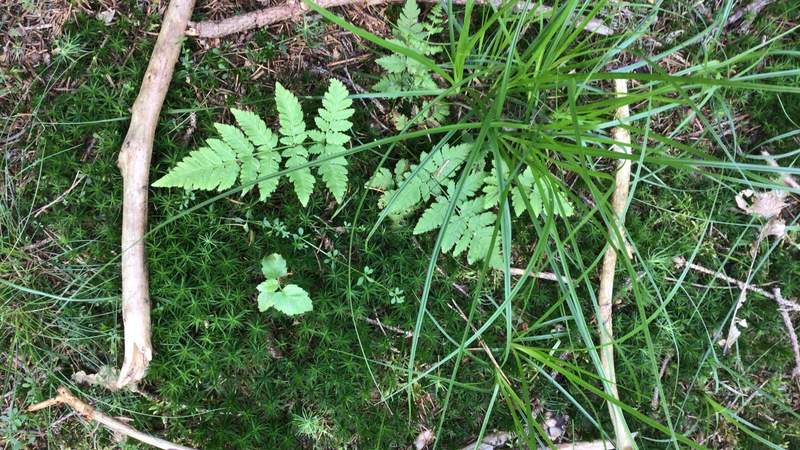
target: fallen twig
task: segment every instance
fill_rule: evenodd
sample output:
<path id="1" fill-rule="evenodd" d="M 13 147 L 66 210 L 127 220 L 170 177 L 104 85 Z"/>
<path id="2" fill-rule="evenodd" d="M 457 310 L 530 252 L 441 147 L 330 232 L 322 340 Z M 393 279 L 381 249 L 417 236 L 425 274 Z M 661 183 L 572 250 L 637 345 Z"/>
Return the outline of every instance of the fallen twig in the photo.
<path id="1" fill-rule="evenodd" d="M 124 327 L 124 359 L 118 381 L 119 388 L 137 382 L 144 377 L 152 356 L 149 289 L 144 236 L 147 225 L 147 208 L 150 162 L 155 132 L 161 108 L 179 55 L 185 29 L 194 6 L 195 0 L 172 0 L 167 7 L 157 40 L 137 97 L 131 109 L 131 121 L 117 161 L 123 177 L 123 213 L 121 239 L 122 310 Z"/>
<path id="2" fill-rule="evenodd" d="M 624 234 L 625 210 L 628 199 L 631 171 L 631 160 L 620 158 L 615 179 L 615 189 L 612 195 L 613 218 L 608 228 L 609 244 L 604 255 L 597 298 L 600 315 L 598 323 L 600 338 L 600 357 L 606 383 L 606 391 L 615 399 L 619 399 L 616 381 L 614 358 L 612 313 L 613 309 L 613 289 L 618 250 L 625 251 Z M 614 429 L 617 449 L 633 449 L 633 442 L 621 409 L 615 403 L 607 402 Z M 621 125 L 612 130 L 613 140 L 618 143 L 613 146 L 615 151 L 624 154 L 631 154 L 630 146 L 631 138 L 629 131 Z M 627 80 L 617 79 L 614 84 L 617 97 L 627 96 Z M 630 116 L 629 106 L 625 103 L 616 110 L 616 119 L 623 121 Z"/>
<path id="3" fill-rule="evenodd" d="M 786 327 L 788 336 L 789 337 L 795 360 L 795 367 L 792 373 L 792 377 L 797 381 L 800 382 L 800 346 L 798 343 L 798 339 L 788 310 L 781 305 L 781 300 L 783 300 L 780 288 L 776 288 L 772 290 L 775 298 L 779 305 L 779 311 Z"/>
<path id="4" fill-rule="evenodd" d="M 744 282 L 694 263 L 688 265 L 685 258 L 679 256 L 672 259 L 678 269 L 688 266 L 692 270 L 709 275 L 716 279 L 735 285 L 742 290 L 748 290 L 759 294 L 765 297 L 776 301 L 784 308 L 796 311 L 800 311 L 800 305 L 792 299 L 777 299 L 774 294 L 769 292 L 764 289 Z"/>
<path id="5" fill-rule="evenodd" d="M 556 281 L 569 282 L 566 278 L 562 277 L 561 280 L 553 273 L 549 272 L 527 272 L 528 276 L 535 278 L 548 280 L 552 281 Z M 513 276 L 522 276 L 526 274 L 526 270 L 521 268 L 515 268 L 511 267 L 509 272 Z"/>
<path id="6" fill-rule="evenodd" d="M 781 179 L 782 182 L 788 186 L 794 189 L 800 190 L 800 184 L 795 180 L 791 174 L 785 174 Z M 761 154 L 767 158 L 766 160 L 769 165 L 776 168 L 780 168 L 780 166 L 768 151 L 762 151 Z"/>
<path id="7" fill-rule="evenodd" d="M 412 338 L 414 334 L 410 331 L 407 331 L 395 326 L 389 325 L 382 323 L 379 319 L 375 319 L 368 317 L 364 317 L 364 321 L 381 329 L 385 335 L 385 330 L 388 330 L 400 335 L 408 339 Z"/>
<path id="8" fill-rule="evenodd" d="M 300 0 L 290 1 L 282 5 L 262 9 L 216 21 L 190 22 L 186 35 L 202 38 L 220 38 L 232 34 L 270 25 L 301 16 L 308 11 L 308 7 Z M 402 1 L 400 0 L 318 0 L 317 4 L 325 9 L 356 4 L 367 6 Z M 600 20 L 592 19 L 585 24 L 585 30 L 602 35 L 610 35 L 614 32 Z M 552 12 L 552 8 L 548 6 L 531 4 L 527 2 L 521 2 L 515 8 L 519 10 L 528 9 L 539 15 L 546 15 Z M 474 4 L 488 4 L 497 7 L 503 2 L 497 0 L 475 0 Z M 573 23 L 580 24 L 585 20 L 581 16 L 574 18 Z M 467 0 L 453 0 L 453 4 L 464 4 Z M 438 0 L 421 0 L 431 2 L 438 2 Z"/>
<path id="9" fill-rule="evenodd" d="M 774 2 L 774 0 L 756 0 L 751 3 L 745 7 L 739 8 L 728 17 L 726 24 L 727 28 L 731 26 L 737 22 L 746 15 L 754 14 L 754 15 L 761 11 L 765 7 Z"/>
<path id="10" fill-rule="evenodd" d="M 169 441 L 141 432 L 116 419 L 98 411 L 88 404 L 77 398 L 66 387 L 59 387 L 57 396 L 28 407 L 28 412 L 34 412 L 42 409 L 61 404 L 67 405 L 75 411 L 80 416 L 89 421 L 93 421 L 102 425 L 114 433 L 119 433 L 160 449 L 177 450 L 193 450 L 192 448 L 173 443 Z"/>
<path id="11" fill-rule="evenodd" d="M 668 354 L 663 360 L 659 372 L 659 380 L 663 379 L 664 375 L 669 364 L 672 358 L 672 354 Z M 651 402 L 651 408 L 654 412 L 657 409 L 659 401 L 659 393 L 660 391 L 657 385 L 654 389 L 653 396 Z"/>
<path id="12" fill-rule="evenodd" d="M 75 176 L 73 181 L 69 188 L 68 188 L 56 198 L 47 204 L 37 209 L 34 213 L 34 217 L 37 217 L 54 205 L 63 201 L 66 197 L 70 193 L 85 179 L 85 175 L 79 172 Z"/>

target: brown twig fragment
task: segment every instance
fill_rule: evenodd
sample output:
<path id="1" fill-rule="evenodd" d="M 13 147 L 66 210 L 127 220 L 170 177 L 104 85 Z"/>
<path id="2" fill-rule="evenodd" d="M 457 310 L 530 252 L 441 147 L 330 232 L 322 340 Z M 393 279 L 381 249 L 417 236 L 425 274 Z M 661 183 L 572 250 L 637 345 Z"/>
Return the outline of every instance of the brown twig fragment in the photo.
<path id="1" fill-rule="evenodd" d="M 774 296 L 779 305 L 778 309 L 784 322 L 793 352 L 795 361 L 795 367 L 792 373 L 793 378 L 800 383 L 800 344 L 798 344 L 798 339 L 788 310 L 781 305 L 783 299 L 780 288 L 775 288 L 773 291 Z"/>
<path id="2" fill-rule="evenodd" d="M 159 34 L 138 95 L 131 109 L 131 121 L 118 158 L 118 163 L 123 179 L 123 213 L 121 239 L 122 309 L 124 328 L 124 359 L 118 382 L 120 387 L 137 382 L 144 377 L 152 355 L 150 320 L 150 302 L 144 236 L 147 225 L 147 208 L 150 162 L 155 132 L 160 112 L 179 54 L 185 29 L 194 6 L 195 0 L 172 0 L 167 7 Z"/>
<path id="3" fill-rule="evenodd" d="M 791 174 L 787 174 L 781 177 L 781 181 L 787 186 L 800 191 L 800 184 L 795 180 Z M 780 166 L 768 151 L 762 151 L 761 154 L 767 158 L 766 160 L 769 165 L 776 168 L 780 168 Z"/>
<path id="4" fill-rule="evenodd" d="M 102 425 L 114 433 L 118 433 L 132 438 L 147 444 L 161 449 L 176 450 L 195 450 L 190 447 L 183 446 L 139 431 L 118 420 L 99 411 L 76 397 L 66 387 L 59 387 L 57 396 L 28 407 L 28 412 L 34 412 L 42 409 L 61 404 L 67 405 L 75 411 L 80 416 L 89 421 L 93 421 Z"/>
<path id="5" fill-rule="evenodd" d="M 187 31 L 187 35 L 203 38 L 219 38 L 240 32 L 271 25 L 301 16 L 307 12 L 309 8 L 300 0 L 291 0 L 282 5 L 262 9 L 216 21 L 190 22 Z M 366 6 L 403 1 L 401 0 L 316 0 L 317 4 L 326 9 L 357 4 L 362 6 Z M 585 30 L 602 35 L 610 35 L 614 32 L 601 21 L 596 19 L 590 19 L 585 26 Z M 552 8 L 544 5 L 537 6 L 533 3 L 521 2 L 515 8 L 519 10 L 527 9 L 538 15 L 546 15 L 552 13 Z M 475 5 L 490 5 L 497 7 L 501 5 L 503 1 L 495 0 L 474 0 Z M 575 17 L 572 23 L 581 24 L 585 19 L 581 17 Z M 453 0 L 453 4 L 464 4 L 467 0 Z M 420 0 L 430 2 L 438 2 L 438 0 Z"/>
<path id="6" fill-rule="evenodd" d="M 368 317 L 364 317 L 364 321 L 370 324 L 378 327 L 385 335 L 385 331 L 387 330 L 391 331 L 408 339 L 413 338 L 413 332 L 405 330 L 401 328 L 394 326 L 382 323 L 379 319 L 375 318 L 375 319 Z"/>
<path id="7" fill-rule="evenodd" d="M 600 356 L 607 393 L 615 399 L 619 399 L 616 381 L 614 358 L 612 309 L 614 280 L 617 258 L 617 251 L 625 251 L 624 235 L 625 209 L 627 204 L 631 172 L 631 160 L 622 158 L 618 161 L 618 167 L 615 179 L 615 189 L 612 195 L 613 218 L 609 226 L 609 244 L 604 255 L 597 298 L 599 307 L 600 317 L 598 322 L 600 338 Z M 616 441 L 616 448 L 625 450 L 633 448 L 631 434 L 624 419 L 621 408 L 612 402 L 607 402 L 614 429 Z M 626 128 L 619 126 L 612 130 L 613 140 L 618 143 L 613 146 L 615 151 L 627 155 L 631 153 L 631 136 Z M 627 80 L 617 79 L 614 84 L 616 96 L 621 97 L 627 95 Z M 629 106 L 626 104 L 619 107 L 616 112 L 616 119 L 623 121 L 630 116 Z"/>
<path id="8" fill-rule="evenodd" d="M 716 279 L 735 285 L 742 290 L 748 290 L 759 294 L 767 298 L 777 301 L 783 308 L 795 311 L 800 311 L 800 304 L 791 299 L 777 299 L 774 294 L 769 292 L 764 289 L 744 282 L 694 263 L 688 265 L 685 258 L 679 256 L 672 259 L 678 269 L 688 266 L 692 270 L 709 275 Z"/>

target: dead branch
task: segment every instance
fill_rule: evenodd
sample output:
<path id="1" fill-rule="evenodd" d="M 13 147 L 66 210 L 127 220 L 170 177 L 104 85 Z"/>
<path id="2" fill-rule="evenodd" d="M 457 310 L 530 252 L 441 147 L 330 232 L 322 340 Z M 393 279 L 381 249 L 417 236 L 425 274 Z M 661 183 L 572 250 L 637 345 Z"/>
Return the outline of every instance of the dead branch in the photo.
<path id="1" fill-rule="evenodd" d="M 123 219 L 121 236 L 122 308 L 124 328 L 124 359 L 118 382 L 120 388 L 143 379 L 152 356 L 149 289 L 144 236 L 147 225 L 147 208 L 150 162 L 155 132 L 160 112 L 182 44 L 183 34 L 194 6 L 195 0 L 172 0 L 167 7 L 159 34 L 138 95 L 131 109 L 131 121 L 117 161 L 123 177 Z"/>
<path id="2" fill-rule="evenodd" d="M 388 330 L 409 339 L 413 337 L 413 332 L 402 329 L 398 327 L 382 323 L 379 319 L 375 318 L 375 319 L 368 317 L 364 317 L 364 321 L 372 325 L 377 326 L 385 335 L 387 330 Z"/>
<path id="3" fill-rule="evenodd" d="M 566 278 L 562 277 L 561 280 L 553 273 L 549 272 L 527 272 L 528 276 L 535 278 L 553 281 L 557 281 L 568 282 Z M 513 276 L 522 276 L 526 274 L 526 269 L 516 268 L 511 267 L 509 272 Z"/>
<path id="4" fill-rule="evenodd" d="M 186 34 L 201 38 L 219 38 L 236 33 L 266 26 L 292 19 L 303 15 L 308 11 L 308 7 L 300 0 L 289 0 L 286 4 L 262 9 L 216 21 L 190 22 Z M 317 0 L 317 4 L 326 9 L 356 4 L 367 6 L 402 1 L 400 0 Z M 600 20 L 590 19 L 585 26 L 585 30 L 602 35 L 610 35 L 614 32 Z M 526 9 L 538 15 L 546 15 L 552 13 L 552 7 L 530 5 L 526 2 L 521 2 L 515 8 L 520 11 Z M 503 2 L 499 0 L 475 0 L 474 4 L 487 4 L 498 8 Z M 580 25 L 585 18 L 575 17 L 573 23 Z M 453 0 L 453 4 L 464 4 L 467 0 Z M 436 2 L 439 0 L 421 0 L 429 2 Z"/>
<path id="5" fill-rule="evenodd" d="M 101 412 L 74 396 L 67 388 L 62 386 L 57 389 L 58 395 L 42 402 L 32 405 L 27 408 L 28 412 L 34 412 L 42 409 L 61 404 L 67 405 L 79 415 L 89 421 L 93 421 L 102 425 L 112 432 L 127 436 L 147 444 L 161 449 L 176 450 L 195 450 L 190 447 L 183 446 L 139 431 L 116 419 Z"/>
<path id="6" fill-rule="evenodd" d="M 609 241 L 603 261 L 598 292 L 598 301 L 600 316 L 598 323 L 600 338 L 600 356 L 608 393 L 615 399 L 619 399 L 616 381 L 614 358 L 612 309 L 614 280 L 617 258 L 617 251 L 625 251 L 624 234 L 625 211 L 628 199 L 631 170 L 631 160 L 620 158 L 615 179 L 615 189 L 612 195 L 613 218 L 608 227 Z M 626 449 L 633 448 L 633 442 L 620 408 L 609 401 L 608 406 L 614 429 L 617 449 Z M 631 136 L 626 128 L 619 126 L 612 130 L 613 140 L 618 143 L 613 146 L 615 151 L 626 155 L 631 153 Z M 615 92 L 618 97 L 627 96 L 627 80 L 619 79 L 615 81 Z M 626 104 L 619 107 L 616 112 L 616 119 L 623 121 L 630 116 L 629 106 Z"/>
<path id="7" fill-rule="evenodd" d="M 769 292 L 764 289 L 744 282 L 694 263 L 688 265 L 685 258 L 679 256 L 672 259 L 678 269 L 688 266 L 692 270 L 709 275 L 716 279 L 735 285 L 742 290 L 748 290 L 759 294 L 767 298 L 774 300 L 779 303 L 781 307 L 794 311 L 800 311 L 800 305 L 792 299 L 776 298 L 774 294 Z"/>
<path id="8" fill-rule="evenodd" d="M 663 360 L 659 372 L 659 379 L 663 379 L 667 368 L 672 358 L 672 354 L 668 354 Z M 660 391 L 657 385 L 654 389 L 653 396 L 651 402 L 651 408 L 654 412 L 658 408 L 659 398 L 659 393 Z"/>
<path id="9" fill-rule="evenodd" d="M 798 339 L 788 310 L 781 305 L 781 300 L 783 300 L 780 288 L 775 288 L 773 291 L 774 296 L 779 305 L 778 309 L 784 322 L 793 352 L 795 361 L 795 367 L 792 373 L 792 377 L 800 383 L 800 344 L 798 344 Z"/>
<path id="10" fill-rule="evenodd" d="M 744 7 L 738 9 L 729 16 L 726 22 L 726 26 L 730 27 L 737 22 L 743 17 L 751 14 L 755 15 L 768 5 L 774 2 L 774 0 L 756 0 Z"/>
<path id="11" fill-rule="evenodd" d="M 781 177 L 781 181 L 787 186 L 800 191 L 800 184 L 795 180 L 791 174 L 787 174 Z M 768 151 L 762 151 L 761 154 L 767 158 L 766 160 L 769 165 L 776 168 L 780 168 L 780 166 Z"/>

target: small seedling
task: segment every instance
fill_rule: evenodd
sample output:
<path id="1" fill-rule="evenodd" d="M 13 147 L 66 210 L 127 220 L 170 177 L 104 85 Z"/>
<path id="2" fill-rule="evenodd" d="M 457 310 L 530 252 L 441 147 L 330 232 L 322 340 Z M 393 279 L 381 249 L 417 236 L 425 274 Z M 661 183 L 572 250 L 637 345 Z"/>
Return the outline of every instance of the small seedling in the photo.
<path id="1" fill-rule="evenodd" d="M 258 301 L 258 307 L 261 312 L 273 308 L 289 316 L 299 315 L 313 310 L 312 300 L 307 292 L 302 288 L 294 284 L 287 284 L 281 287 L 280 279 L 285 277 L 289 274 L 286 261 L 280 254 L 274 253 L 262 259 L 262 272 L 266 280 L 257 286 L 259 292 Z"/>

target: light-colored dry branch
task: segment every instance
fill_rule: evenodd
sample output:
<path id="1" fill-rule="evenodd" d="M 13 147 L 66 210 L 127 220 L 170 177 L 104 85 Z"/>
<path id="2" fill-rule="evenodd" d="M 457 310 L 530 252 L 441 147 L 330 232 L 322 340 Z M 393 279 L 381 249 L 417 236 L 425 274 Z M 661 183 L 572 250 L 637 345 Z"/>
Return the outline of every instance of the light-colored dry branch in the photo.
<path id="1" fill-rule="evenodd" d="M 308 7 L 300 0 L 290 0 L 282 5 L 262 9 L 216 21 L 203 21 L 189 24 L 187 35 L 203 38 L 218 38 L 244 31 L 266 26 L 292 19 L 303 15 L 308 11 Z M 400 0 L 318 0 L 317 4 L 326 9 L 356 4 L 363 6 L 382 4 L 402 1 Z M 610 35 L 614 32 L 601 21 L 596 19 L 590 19 L 585 26 L 585 30 L 602 35 Z M 519 10 L 526 8 L 533 11 L 539 15 L 546 15 L 552 12 L 552 8 L 548 6 L 536 6 L 535 3 L 521 2 L 515 8 Z M 502 1 L 490 0 L 475 0 L 475 4 L 488 4 L 498 7 Z M 576 17 L 572 23 L 581 24 L 585 19 L 581 17 Z M 453 4 L 464 4 L 467 0 L 453 0 Z M 424 1 L 435 2 L 439 0 L 421 0 Z"/>
<path id="2" fill-rule="evenodd" d="M 389 325 L 382 323 L 379 319 L 375 318 L 365 317 L 364 321 L 381 329 L 381 330 L 385 335 L 385 331 L 388 330 L 409 339 L 413 337 L 413 332 L 405 330 L 401 328 L 395 326 Z"/>
<path id="3" fill-rule="evenodd" d="M 597 298 L 600 316 L 598 323 L 600 338 L 600 356 L 607 393 L 615 399 L 619 399 L 616 381 L 613 340 L 613 289 L 617 258 L 617 251 L 625 251 L 624 234 L 625 211 L 628 199 L 631 171 L 631 160 L 620 157 L 615 180 L 615 189 L 612 195 L 613 218 L 609 225 L 609 243 L 603 259 Z M 612 402 L 607 402 L 614 430 L 617 449 L 630 449 L 634 447 L 630 432 L 624 419 L 621 408 Z M 615 151 L 627 155 L 631 153 L 631 139 L 629 131 L 621 125 L 612 129 L 612 137 L 617 144 L 613 146 Z M 617 79 L 614 84 L 616 96 L 621 97 L 627 95 L 627 80 Z M 626 104 L 619 107 L 616 112 L 616 119 L 623 121 L 630 116 L 629 106 Z"/>
<path id="4" fill-rule="evenodd" d="M 769 292 L 762 288 L 744 282 L 697 264 L 688 264 L 684 257 L 679 256 L 672 259 L 678 269 L 688 266 L 692 270 L 712 276 L 714 278 L 736 286 L 743 291 L 748 290 L 759 294 L 767 298 L 774 300 L 779 303 L 781 307 L 794 311 L 800 311 L 800 305 L 792 299 L 777 299 L 774 294 Z"/>
<path id="5" fill-rule="evenodd" d="M 781 181 L 787 186 L 800 191 L 800 184 L 795 180 L 791 174 L 786 174 L 781 177 Z M 762 151 L 761 154 L 767 158 L 766 160 L 769 165 L 776 168 L 780 168 L 780 166 L 770 153 L 766 151 Z"/>
<path id="6" fill-rule="evenodd" d="M 659 372 L 659 380 L 663 379 L 667 368 L 672 358 L 672 354 L 668 354 L 663 360 Z M 651 408 L 654 412 L 657 409 L 659 401 L 659 392 L 660 394 L 659 386 L 655 386 L 651 402 Z"/>
<path id="7" fill-rule="evenodd" d="M 730 27 L 737 22 L 744 16 L 753 14 L 754 15 L 761 11 L 765 7 L 774 2 L 774 0 L 755 0 L 746 6 L 738 9 L 729 16 L 726 22 L 726 26 Z"/>
<path id="8" fill-rule="evenodd" d="M 781 305 L 783 298 L 780 288 L 776 288 L 772 290 L 779 307 L 778 309 L 784 322 L 793 352 L 795 361 L 795 367 L 792 373 L 792 377 L 797 381 L 800 382 L 800 344 L 798 344 L 798 340 L 791 317 L 788 310 Z"/>
<path id="9" fill-rule="evenodd" d="M 554 273 L 548 272 L 527 272 L 528 276 L 535 278 L 553 281 L 559 281 L 559 279 Z M 511 267 L 509 271 L 512 276 L 522 276 L 526 274 L 526 270 L 521 268 L 515 268 Z M 566 278 L 561 277 L 561 282 L 567 282 Z"/>
<path id="10" fill-rule="evenodd" d="M 119 387 L 134 384 L 143 378 L 152 357 L 149 289 L 144 237 L 147 226 L 147 210 L 150 162 L 155 132 L 161 108 L 179 55 L 185 29 L 194 6 L 194 0 L 171 0 L 166 10 L 159 34 L 137 97 L 131 109 L 131 121 L 117 161 L 123 177 L 123 213 L 121 239 L 122 310 L 124 327 L 124 359 L 118 382 Z"/>
<path id="11" fill-rule="evenodd" d="M 118 420 L 99 411 L 76 397 L 66 387 L 59 387 L 57 396 L 28 407 L 28 412 L 33 412 L 53 406 L 63 404 L 68 406 L 86 420 L 96 422 L 105 427 L 114 433 L 121 434 L 158 448 L 170 450 L 195 450 L 190 447 L 183 446 L 139 431 Z"/>

